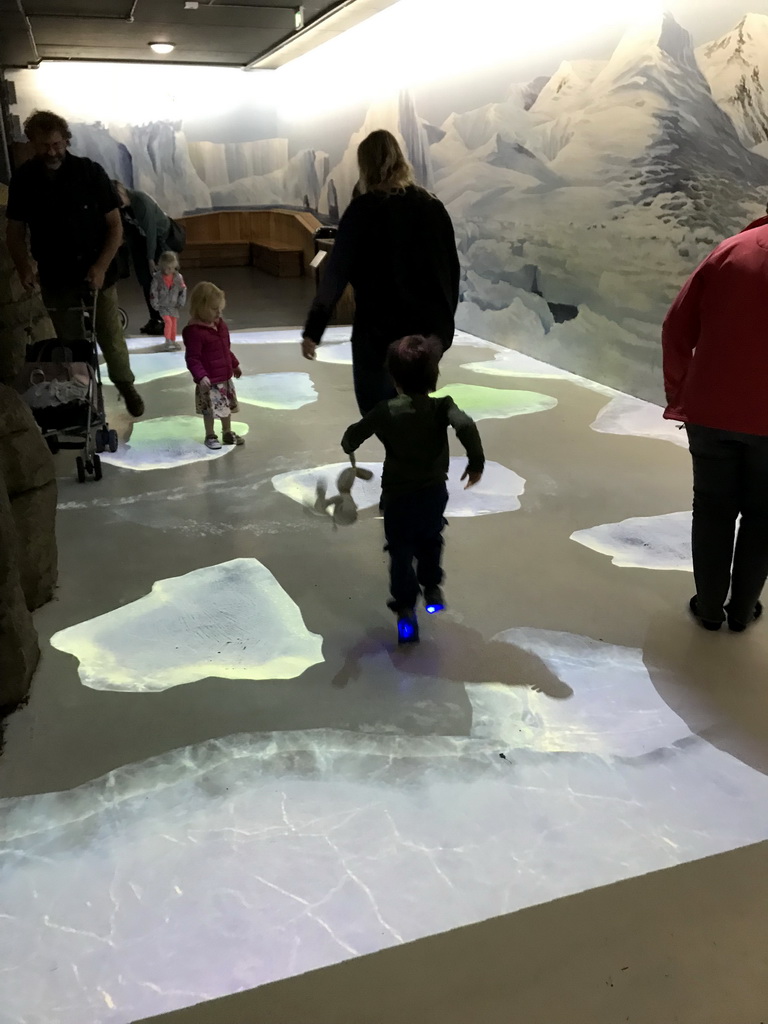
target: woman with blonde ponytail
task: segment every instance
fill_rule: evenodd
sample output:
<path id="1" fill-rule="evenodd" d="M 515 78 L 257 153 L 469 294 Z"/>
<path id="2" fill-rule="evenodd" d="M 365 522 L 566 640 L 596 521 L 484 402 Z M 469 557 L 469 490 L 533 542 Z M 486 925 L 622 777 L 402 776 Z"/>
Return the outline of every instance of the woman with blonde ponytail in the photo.
<path id="1" fill-rule="evenodd" d="M 359 181 L 357 192 L 341 220 L 336 239 L 319 291 L 310 310 L 303 334 L 302 348 L 305 358 L 314 359 L 328 321 L 347 284 L 351 284 L 355 293 L 355 313 L 352 336 L 354 386 L 359 409 L 363 415 L 396 393 L 385 365 L 389 344 L 405 336 L 417 335 L 438 337 L 444 352 L 452 343 L 459 292 L 459 264 L 452 222 L 442 202 L 415 183 L 414 173 L 394 135 L 384 129 L 372 132 L 358 147 Z"/>

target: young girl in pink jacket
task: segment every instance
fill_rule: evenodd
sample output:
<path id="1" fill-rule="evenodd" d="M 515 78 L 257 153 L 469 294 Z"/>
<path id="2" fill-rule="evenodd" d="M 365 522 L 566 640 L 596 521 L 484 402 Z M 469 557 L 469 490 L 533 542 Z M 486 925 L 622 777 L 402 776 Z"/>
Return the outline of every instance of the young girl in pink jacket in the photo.
<path id="1" fill-rule="evenodd" d="M 221 449 L 222 445 L 242 445 L 245 441 L 231 429 L 231 415 L 239 411 L 233 378 L 240 378 L 241 372 L 238 361 L 231 349 L 229 331 L 222 317 L 225 304 L 225 293 L 211 282 L 201 282 L 194 287 L 190 295 L 190 321 L 182 333 L 185 349 L 186 363 L 196 385 L 195 400 L 196 412 L 204 417 L 206 447 L 213 450 Z M 216 418 L 222 421 L 222 443 L 218 439 L 214 422 Z"/>

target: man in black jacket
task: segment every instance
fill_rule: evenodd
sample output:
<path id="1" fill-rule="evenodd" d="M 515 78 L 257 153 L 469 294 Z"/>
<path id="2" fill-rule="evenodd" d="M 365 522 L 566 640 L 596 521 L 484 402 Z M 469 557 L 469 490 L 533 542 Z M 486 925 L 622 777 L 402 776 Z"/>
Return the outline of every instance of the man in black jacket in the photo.
<path id="1" fill-rule="evenodd" d="M 106 360 L 109 376 L 124 400 L 130 414 L 137 417 L 144 413 L 144 404 L 136 389 L 118 311 L 115 257 L 123 239 L 116 195 L 103 167 L 86 158 L 75 157 L 68 152 L 71 134 L 65 120 L 52 112 L 36 112 L 25 122 L 25 131 L 34 149 L 34 156 L 15 171 L 10 182 L 7 210 L 7 244 L 22 284 L 29 291 L 39 283 L 58 338 L 73 341 L 82 339 L 82 302 L 95 296 L 96 312 L 95 325 L 97 340 Z M 27 247 L 27 227 L 30 235 L 31 255 Z"/>

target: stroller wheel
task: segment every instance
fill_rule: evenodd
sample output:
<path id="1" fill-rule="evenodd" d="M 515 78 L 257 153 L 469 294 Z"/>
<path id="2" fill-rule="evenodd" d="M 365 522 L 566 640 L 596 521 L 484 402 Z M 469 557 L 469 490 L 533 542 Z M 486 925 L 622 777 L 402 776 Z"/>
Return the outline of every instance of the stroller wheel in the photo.
<path id="1" fill-rule="evenodd" d="M 56 435 L 49 435 L 46 439 L 47 445 L 52 455 L 58 454 L 60 447 L 59 440 Z"/>
<path id="2" fill-rule="evenodd" d="M 101 453 L 104 451 L 107 444 L 107 431 L 101 428 L 96 430 L 94 438 L 96 452 Z"/>
<path id="3" fill-rule="evenodd" d="M 85 464 L 81 456 L 76 456 L 76 469 L 78 482 L 84 483 L 86 478 Z"/>
<path id="4" fill-rule="evenodd" d="M 96 482 L 100 481 L 102 478 L 102 470 L 100 458 L 98 454 L 93 455 L 93 475 Z"/>
<path id="5" fill-rule="evenodd" d="M 111 428 L 107 433 L 107 447 L 109 452 L 113 453 L 117 451 L 119 446 L 119 440 L 117 432 Z"/>
<path id="6" fill-rule="evenodd" d="M 118 308 L 118 313 L 121 327 L 124 332 L 127 329 L 129 321 L 128 315 L 126 311 L 121 307 Z"/>

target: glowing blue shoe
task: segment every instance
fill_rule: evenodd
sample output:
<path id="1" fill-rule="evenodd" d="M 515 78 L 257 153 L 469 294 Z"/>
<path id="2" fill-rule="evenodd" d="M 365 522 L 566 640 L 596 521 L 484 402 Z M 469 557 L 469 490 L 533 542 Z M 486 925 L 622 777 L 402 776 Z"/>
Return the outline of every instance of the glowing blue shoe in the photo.
<path id="1" fill-rule="evenodd" d="M 424 598 L 425 608 L 428 614 L 437 614 L 445 609 L 445 603 L 442 589 L 438 586 L 424 589 Z"/>
<path id="2" fill-rule="evenodd" d="M 402 645 L 405 644 L 418 643 L 420 638 L 417 618 L 414 610 L 402 611 L 398 614 L 398 643 Z"/>

